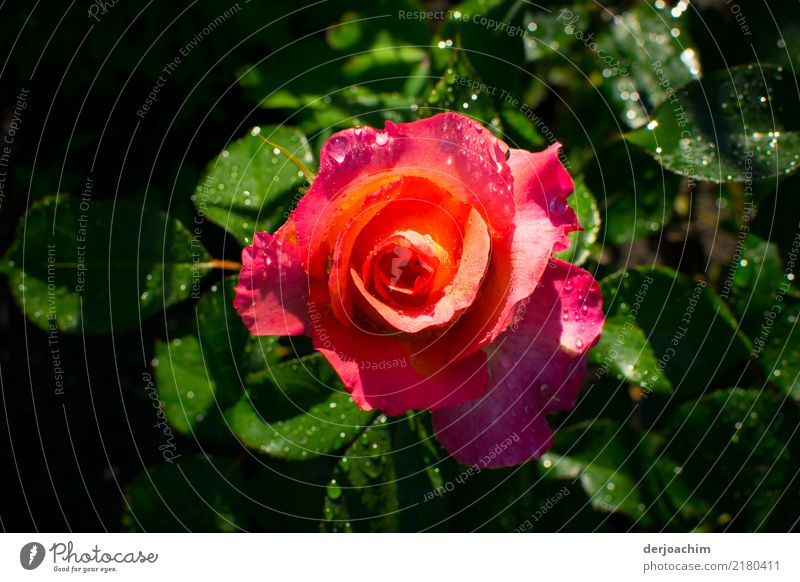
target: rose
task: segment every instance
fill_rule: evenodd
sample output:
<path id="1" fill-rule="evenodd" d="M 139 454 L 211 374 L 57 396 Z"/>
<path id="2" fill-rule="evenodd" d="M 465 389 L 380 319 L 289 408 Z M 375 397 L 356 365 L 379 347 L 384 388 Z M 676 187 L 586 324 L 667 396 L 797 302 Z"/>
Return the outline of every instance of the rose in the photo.
<path id="1" fill-rule="evenodd" d="M 466 465 L 489 467 L 514 465 L 535 458 L 549 448 L 552 435 L 543 415 L 573 407 L 585 369 L 585 353 L 599 336 L 603 322 L 599 286 L 589 273 L 552 256 L 569 245 L 568 233 L 580 228 L 566 200 L 573 190 L 572 180 L 558 158 L 559 144 L 537 154 L 510 148 L 473 120 L 452 112 L 407 124 L 387 123 L 384 131 L 361 127 L 334 134 L 322 148 L 319 173 L 285 224 L 273 235 L 258 232 L 245 252 L 234 305 L 253 335 L 309 335 L 362 409 L 376 408 L 391 416 L 413 409 L 431 409 L 437 436 L 447 450 Z M 380 361 L 403 361 L 406 365 L 381 368 Z"/>

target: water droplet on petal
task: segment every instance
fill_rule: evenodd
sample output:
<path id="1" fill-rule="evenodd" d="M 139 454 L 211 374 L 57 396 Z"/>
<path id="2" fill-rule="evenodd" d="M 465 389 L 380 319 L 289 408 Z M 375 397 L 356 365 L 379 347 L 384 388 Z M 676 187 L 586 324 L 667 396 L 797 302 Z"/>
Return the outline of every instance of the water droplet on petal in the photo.
<path id="1" fill-rule="evenodd" d="M 549 202 L 549 207 L 552 212 L 557 215 L 561 215 L 566 211 L 567 207 L 567 201 L 560 197 L 555 197 Z"/>
<path id="2" fill-rule="evenodd" d="M 331 156 L 337 163 L 341 163 L 345 160 L 347 153 L 347 141 L 345 137 L 332 138 L 329 147 L 329 152 Z"/>

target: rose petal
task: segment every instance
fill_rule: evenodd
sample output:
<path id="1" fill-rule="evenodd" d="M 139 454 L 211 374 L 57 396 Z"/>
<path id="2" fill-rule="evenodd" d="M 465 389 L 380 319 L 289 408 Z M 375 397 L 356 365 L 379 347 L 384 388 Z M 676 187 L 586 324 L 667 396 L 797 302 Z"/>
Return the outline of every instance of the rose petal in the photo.
<path id="1" fill-rule="evenodd" d="M 365 200 L 362 209 L 341 228 L 336 228 L 332 267 L 328 280 L 331 302 L 335 314 L 342 323 L 352 323 L 352 308 L 350 270 L 354 267 L 358 271 L 370 253 L 379 242 L 400 230 L 408 228 L 429 234 L 453 256 L 442 256 L 442 275 L 449 280 L 455 271 L 461 249 L 462 225 L 468 215 L 469 208 L 453 199 L 450 194 L 424 179 L 409 177 L 403 177 L 385 184 Z"/>
<path id="2" fill-rule="evenodd" d="M 290 219 L 274 236 L 264 233 L 255 233 L 252 245 L 245 248 L 242 253 L 242 267 L 236 290 L 234 306 L 245 324 L 253 335 L 293 335 L 308 334 L 308 277 L 296 255 L 293 233 L 293 224 Z"/>
<path id="3" fill-rule="evenodd" d="M 530 152 L 513 148 L 508 161 L 514 177 L 514 190 L 517 206 L 518 217 L 516 222 L 518 230 L 523 224 L 523 232 L 517 235 L 518 243 L 517 252 L 522 253 L 531 252 L 552 240 L 555 240 L 553 252 L 564 250 L 570 243 L 568 233 L 580 229 L 575 212 L 568 206 L 567 199 L 574 190 L 574 184 L 559 156 L 561 144 L 555 143 L 542 152 Z"/>
<path id="4" fill-rule="evenodd" d="M 498 467 L 515 465 L 538 457 L 551 446 L 551 432 L 545 420 L 545 414 L 571 408 L 575 403 L 585 371 L 585 352 L 598 340 L 603 324 L 602 301 L 598 284 L 588 272 L 560 260 L 554 260 L 542 278 L 541 284 L 530 298 L 517 306 L 515 317 L 508 330 L 485 350 L 489 353 L 490 385 L 485 397 L 433 412 L 434 429 L 444 448 L 464 464 L 485 467 Z"/>
<path id="5" fill-rule="evenodd" d="M 357 404 L 364 409 L 377 409 L 388 415 L 400 414 L 411 409 L 435 409 L 476 398 L 485 392 L 488 382 L 488 374 L 485 355 L 482 351 L 456 362 L 442 362 L 440 369 L 429 375 L 418 374 L 409 363 L 405 347 L 399 340 L 392 336 L 372 334 L 346 327 L 330 314 L 312 311 L 311 316 L 314 347 L 323 354 L 336 371 Z"/>
<path id="6" fill-rule="evenodd" d="M 475 207 L 483 216 L 493 235 L 506 232 L 513 222 L 514 208 L 511 172 L 505 158 L 506 146 L 475 121 L 455 113 L 445 113 L 407 124 L 387 122 L 384 132 L 367 127 L 347 130 L 337 133 L 326 142 L 321 152 L 319 172 L 308 192 L 299 203 L 292 216 L 296 223 L 305 267 L 311 262 L 322 242 L 332 230 L 332 225 L 347 215 L 359 211 L 365 198 L 389 180 L 402 176 L 414 176 L 428 179 L 460 200 Z"/>
<path id="7" fill-rule="evenodd" d="M 514 192 L 517 208 L 513 233 L 494 242 L 490 267 L 486 274 L 481 297 L 456 325 L 445 331 L 441 342 L 450 344 L 450 358 L 457 358 L 470 353 L 494 341 L 509 324 L 514 307 L 533 292 L 544 272 L 551 254 L 564 248 L 569 242 L 568 233 L 579 228 L 575 214 L 567 205 L 566 198 L 574 191 L 572 180 L 558 157 L 560 144 L 555 144 L 542 152 L 532 153 L 521 150 L 511 150 L 510 164 L 514 178 Z"/>
<path id="8" fill-rule="evenodd" d="M 473 210 L 467 223 L 464 236 L 463 251 L 458 270 L 449 287 L 437 301 L 430 303 L 419 309 L 401 309 L 388 305 L 370 293 L 365 287 L 364 283 L 355 271 L 350 272 L 353 282 L 363 300 L 363 305 L 382 321 L 393 328 L 408 333 L 415 333 L 430 327 L 449 322 L 455 314 L 471 305 L 478 293 L 483 275 L 486 269 L 491 247 L 491 243 L 486 225 L 479 214 Z"/>

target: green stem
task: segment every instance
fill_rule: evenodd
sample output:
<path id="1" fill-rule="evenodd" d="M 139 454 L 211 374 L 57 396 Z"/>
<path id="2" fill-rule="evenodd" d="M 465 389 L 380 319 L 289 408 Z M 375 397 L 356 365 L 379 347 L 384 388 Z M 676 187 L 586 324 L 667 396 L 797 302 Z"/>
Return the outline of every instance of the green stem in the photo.
<path id="1" fill-rule="evenodd" d="M 212 268 L 216 268 L 224 270 L 240 270 L 242 265 L 238 262 L 218 259 L 214 259 L 205 263 L 200 263 L 200 266 Z"/>
<path id="2" fill-rule="evenodd" d="M 271 146 L 279 150 L 288 157 L 291 162 L 304 174 L 309 183 L 313 182 L 315 175 L 299 158 L 282 146 L 271 141 L 260 134 L 258 134 L 261 139 Z"/>

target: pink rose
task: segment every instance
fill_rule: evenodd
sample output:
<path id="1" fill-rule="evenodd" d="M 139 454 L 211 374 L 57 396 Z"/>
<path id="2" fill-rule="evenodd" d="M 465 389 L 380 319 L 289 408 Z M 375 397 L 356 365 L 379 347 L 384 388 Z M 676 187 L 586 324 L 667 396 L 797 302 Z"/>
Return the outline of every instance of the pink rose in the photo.
<path id="1" fill-rule="evenodd" d="M 234 306 L 254 335 L 310 335 L 360 407 L 395 415 L 413 409 L 431 409 L 437 436 L 446 449 L 464 464 L 486 467 L 515 465 L 537 457 L 549 448 L 552 435 L 544 415 L 573 407 L 585 372 L 585 353 L 598 339 L 603 323 L 600 289 L 590 273 L 552 256 L 569 245 L 568 233 L 580 228 L 566 200 L 573 190 L 573 182 L 558 158 L 559 144 L 537 153 L 510 148 L 476 122 L 458 114 L 446 113 L 408 124 L 387 123 L 384 131 L 366 127 L 338 132 L 323 145 L 318 176 L 284 225 L 274 235 L 256 233 L 253 245 L 246 248 Z"/>

